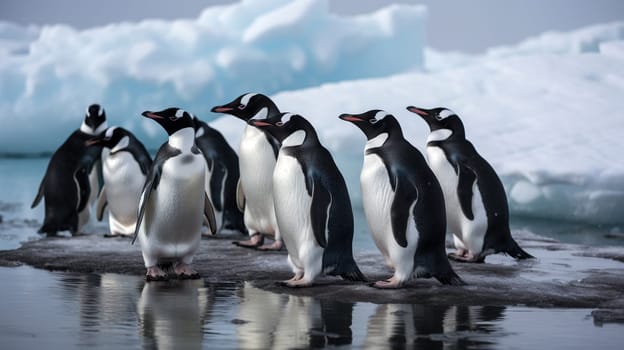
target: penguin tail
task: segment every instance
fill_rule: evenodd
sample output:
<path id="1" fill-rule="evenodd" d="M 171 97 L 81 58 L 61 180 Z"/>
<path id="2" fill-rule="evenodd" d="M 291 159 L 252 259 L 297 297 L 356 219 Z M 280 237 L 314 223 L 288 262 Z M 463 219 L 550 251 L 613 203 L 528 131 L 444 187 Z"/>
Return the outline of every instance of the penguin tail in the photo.
<path id="1" fill-rule="evenodd" d="M 323 265 L 323 273 L 327 275 L 339 276 L 346 280 L 352 281 L 356 281 L 367 282 L 367 279 L 361 271 L 355 262 L 352 257 L 349 259 L 344 259 L 344 258 L 334 262 L 328 262 L 325 256 L 324 258 Z"/>
<path id="2" fill-rule="evenodd" d="M 444 251 L 431 251 L 418 254 L 415 257 L 415 274 L 417 278 L 426 278 L 435 277 L 442 285 L 447 285 L 462 286 L 468 284 L 462 280 L 453 269 Z"/>
<path id="3" fill-rule="evenodd" d="M 534 259 L 535 257 L 525 251 L 519 246 L 515 240 L 511 239 L 507 247 L 504 251 L 504 253 L 518 260 L 529 259 Z"/>
<path id="4" fill-rule="evenodd" d="M 162 261 L 164 262 L 159 262 L 156 264 L 158 268 L 168 273 L 173 272 L 174 268 L 174 263 L 170 261 Z"/>
<path id="5" fill-rule="evenodd" d="M 444 285 L 463 286 L 468 284 L 462 280 L 455 272 L 451 270 L 450 272 L 443 275 L 439 274 L 439 275 L 434 276 L 438 281 Z"/>
<path id="6" fill-rule="evenodd" d="M 340 274 L 340 275 L 343 279 L 351 281 L 366 282 L 368 281 L 364 274 L 359 270 L 358 266 L 354 263 L 352 267 L 352 270 L 348 272 Z"/>

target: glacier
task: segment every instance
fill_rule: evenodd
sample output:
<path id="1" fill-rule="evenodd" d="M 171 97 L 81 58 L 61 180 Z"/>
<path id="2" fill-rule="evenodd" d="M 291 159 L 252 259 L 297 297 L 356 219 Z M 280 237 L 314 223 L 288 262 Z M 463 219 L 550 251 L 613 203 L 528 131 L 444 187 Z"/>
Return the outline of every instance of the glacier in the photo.
<path id="1" fill-rule="evenodd" d="M 384 109 L 398 117 L 409 140 L 423 152 L 428 130 L 423 120 L 405 110 L 405 106 L 447 107 L 457 112 L 465 123 L 467 137 L 499 173 L 507 191 L 511 214 L 598 224 L 624 225 L 624 163 L 620 154 L 624 148 L 624 22 L 606 23 L 568 32 L 549 32 L 514 45 L 492 48 L 481 54 L 448 53 L 427 48 L 424 37 L 426 10 L 423 6 L 394 5 L 369 14 L 347 17 L 330 14 L 326 1 L 245 0 L 234 4 L 207 8 L 194 20 L 122 22 L 82 31 L 65 26 L 26 27 L 0 22 L 0 153 L 52 152 L 81 122 L 86 106 L 94 102 L 103 103 L 111 125 L 121 125 L 131 130 L 153 150 L 166 138 L 157 125 L 139 117 L 142 110 L 180 106 L 198 115 L 220 130 L 236 150 L 244 126 L 240 120 L 207 112 L 214 105 L 224 103 L 247 91 L 268 93 L 283 110 L 304 115 L 317 127 L 320 139 L 334 155 L 345 176 L 356 208 L 361 206 L 359 183 L 364 138 L 353 126 L 336 119 L 340 113 L 358 113 L 370 109 Z"/>
<path id="2" fill-rule="evenodd" d="M 0 133 L 0 153 L 51 151 L 59 145 L 59 137 L 77 127 L 86 107 L 96 101 L 104 106 L 111 123 L 133 130 L 149 146 L 154 147 L 162 141 L 161 130 L 138 116 L 145 110 L 158 110 L 171 106 L 183 106 L 201 117 L 210 114 L 210 107 L 245 91 L 261 91 L 267 94 L 317 85 L 327 82 L 382 76 L 422 67 L 423 59 L 425 7 L 421 6 L 394 5 L 370 14 L 347 17 L 330 14 L 328 0 L 246 0 L 230 5 L 207 8 L 194 20 L 147 20 L 136 23 L 121 23 L 80 31 L 64 25 L 22 28 L 12 23 L 0 23 L 0 121 L 3 127 Z M 400 55 L 392 51 L 401 46 Z"/>

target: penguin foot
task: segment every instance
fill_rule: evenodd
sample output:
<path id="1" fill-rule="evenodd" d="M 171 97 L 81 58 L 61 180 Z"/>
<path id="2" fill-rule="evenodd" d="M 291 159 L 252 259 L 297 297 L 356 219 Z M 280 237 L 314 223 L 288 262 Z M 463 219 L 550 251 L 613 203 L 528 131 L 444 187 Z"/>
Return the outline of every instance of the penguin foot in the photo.
<path id="1" fill-rule="evenodd" d="M 262 245 L 257 247 L 257 250 L 264 251 L 280 251 L 283 247 L 283 243 L 281 240 L 277 240 L 270 244 Z"/>
<path id="2" fill-rule="evenodd" d="M 251 236 L 249 240 L 239 241 L 235 241 L 231 243 L 240 247 L 247 248 L 256 249 L 257 247 L 262 245 L 264 241 L 264 237 L 260 233 L 256 233 Z"/>
<path id="3" fill-rule="evenodd" d="M 299 279 L 294 281 L 291 279 L 292 280 L 284 281 L 280 282 L 280 285 L 285 287 L 294 288 L 300 288 L 312 286 L 312 282 L 311 281 L 307 281 L 303 279 Z"/>
<path id="4" fill-rule="evenodd" d="M 190 275 L 184 274 L 178 274 L 177 277 L 180 280 L 191 280 L 200 279 L 200 277 L 201 277 L 199 273 L 195 272 L 195 273 Z"/>
<path id="5" fill-rule="evenodd" d="M 277 284 L 281 286 L 285 286 L 290 287 L 292 283 L 293 283 L 302 279 L 303 277 L 303 273 L 301 272 L 297 272 L 299 273 L 295 273 L 295 274 L 291 279 L 283 281 L 277 282 Z"/>
<path id="6" fill-rule="evenodd" d="M 390 279 L 378 281 L 370 284 L 368 285 L 374 288 L 381 289 L 397 289 L 403 287 L 403 283 L 394 277 L 391 277 Z"/>
<path id="7" fill-rule="evenodd" d="M 463 254 L 449 253 L 448 256 L 449 259 L 457 262 L 470 263 L 484 263 L 484 257 L 479 258 L 470 253 L 471 252 L 464 251 Z"/>
<path id="8" fill-rule="evenodd" d="M 199 273 L 193 269 L 190 265 L 182 263 L 180 263 L 175 266 L 174 271 L 178 279 L 182 280 L 187 279 L 199 279 L 200 277 Z"/>
<path id="9" fill-rule="evenodd" d="M 158 281 L 165 281 L 169 279 L 169 277 L 163 270 L 156 266 L 152 266 L 154 267 L 149 267 L 147 268 L 147 272 L 145 278 L 147 282 Z"/>

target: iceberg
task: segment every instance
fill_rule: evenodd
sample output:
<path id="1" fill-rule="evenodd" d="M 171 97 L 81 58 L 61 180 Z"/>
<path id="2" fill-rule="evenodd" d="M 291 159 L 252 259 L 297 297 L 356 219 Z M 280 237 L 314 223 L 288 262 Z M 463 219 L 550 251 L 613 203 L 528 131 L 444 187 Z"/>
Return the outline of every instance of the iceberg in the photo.
<path id="1" fill-rule="evenodd" d="M 194 20 L 147 20 L 135 23 L 118 23 L 81 31 L 62 25 L 38 27 L 22 27 L 9 23 L 0 23 L 0 121 L 3 126 L 0 132 L 0 153 L 53 151 L 61 142 L 61 138 L 79 126 L 86 106 L 98 102 L 106 109 L 110 125 L 119 125 L 131 130 L 151 148 L 157 148 L 164 138 L 161 132 L 139 116 L 143 110 L 180 106 L 200 116 L 208 116 L 210 107 L 248 91 L 261 91 L 266 94 L 318 85 L 327 82 L 376 77 L 422 68 L 423 60 L 425 6 L 392 5 L 373 13 L 349 17 L 330 14 L 328 0 L 247 0 L 229 5 L 207 8 Z"/>
<path id="2" fill-rule="evenodd" d="M 358 113 L 370 109 L 384 109 L 399 118 L 407 138 L 423 152 L 428 129 L 424 122 L 404 109 L 408 105 L 449 107 L 463 119 L 468 138 L 500 174 L 507 192 L 512 214 L 598 224 L 624 224 L 624 166 L 621 156 L 624 145 L 624 35 L 624 22 L 601 24 L 570 32 L 546 33 L 511 46 L 490 49 L 479 55 L 440 52 L 426 47 L 424 33 L 426 10 L 423 6 L 393 5 L 369 14 L 345 17 L 329 13 L 327 1 L 246 0 L 233 4 L 207 8 L 196 19 L 168 21 L 150 20 L 134 23 L 118 23 L 82 31 L 66 26 L 23 27 L 0 22 L 0 153 L 52 152 L 81 122 L 85 107 L 96 101 L 106 108 L 110 125 L 119 125 L 131 130 L 152 150 L 166 139 L 162 131 L 138 117 L 143 110 L 179 106 L 193 112 L 222 132 L 236 150 L 244 127 L 240 120 L 207 112 L 212 106 L 229 101 L 246 91 L 268 93 L 282 110 L 302 114 L 316 126 L 322 143 L 329 148 L 346 178 L 355 208 L 361 207 L 359 179 L 364 141 L 355 129 L 336 118 L 340 113 Z"/>
<path id="3" fill-rule="evenodd" d="M 519 45 L 517 55 L 509 47 L 505 56 L 491 51 L 479 57 L 465 57 L 463 65 L 459 63 L 456 54 L 447 59 L 440 53 L 433 53 L 441 62 L 431 62 L 435 69 L 424 72 L 414 72 L 383 78 L 331 84 L 304 90 L 278 93 L 273 97 L 281 108 L 306 115 L 319 129 L 320 137 L 339 158 L 339 163 L 348 175 L 351 193 L 359 200 L 358 178 L 364 142 L 355 130 L 337 120 L 339 112 L 357 113 L 376 108 L 387 110 L 398 118 L 408 139 L 423 152 L 428 129 L 425 123 L 405 110 L 405 106 L 413 104 L 429 108 L 440 106 L 451 108 L 463 119 L 468 137 L 479 151 L 496 169 L 506 188 L 512 214 L 599 224 L 624 224 L 624 164 L 622 160 L 624 121 L 621 114 L 624 109 L 624 30 L 612 30 L 620 34 L 605 40 L 591 40 L 586 33 L 603 34 L 603 29 L 624 28 L 624 23 L 615 23 L 608 26 L 598 26 L 559 36 L 560 40 L 567 42 L 580 35 L 591 42 L 600 42 L 596 51 L 562 50 L 551 52 L 551 45 L 527 53 L 524 43 Z"/>

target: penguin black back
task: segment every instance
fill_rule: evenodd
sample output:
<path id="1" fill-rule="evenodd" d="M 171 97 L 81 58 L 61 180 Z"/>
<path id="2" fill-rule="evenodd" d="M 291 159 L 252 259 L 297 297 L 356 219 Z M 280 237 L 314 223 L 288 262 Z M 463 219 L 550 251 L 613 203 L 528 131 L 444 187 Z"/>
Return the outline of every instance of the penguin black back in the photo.
<path id="1" fill-rule="evenodd" d="M 475 220 L 475 215 L 473 209 L 475 205 L 483 205 L 487 218 L 487 227 L 480 256 L 475 258 L 482 261 L 487 254 L 494 252 L 504 252 L 518 259 L 532 258 L 532 256 L 521 249 L 512 237 L 509 225 L 509 212 L 507 199 L 503 184 L 493 168 L 477 151 L 471 142 L 466 139 L 463 123 L 457 114 L 446 108 L 427 109 L 410 106 L 408 110 L 422 117 L 429 126 L 431 131 L 427 146 L 440 148 L 443 152 L 446 159 L 452 167 L 458 179 L 456 191 L 462 213 L 468 220 Z M 474 183 L 479 193 L 482 203 L 473 203 L 475 194 L 473 190 Z"/>
<path id="2" fill-rule="evenodd" d="M 352 207 L 345 181 L 330 153 L 320 142 L 316 132 L 308 120 L 299 115 L 286 113 L 269 119 L 251 120 L 251 124 L 263 129 L 275 137 L 283 145 L 279 153 L 296 159 L 305 179 L 305 190 L 312 199 L 310 210 L 310 217 L 313 232 L 318 245 L 324 248 L 323 252 L 322 263 L 323 272 L 332 275 L 339 275 L 346 279 L 360 281 L 366 280 L 354 261 L 352 252 L 353 230 L 354 225 Z M 292 145 L 288 140 L 293 138 Z"/>

